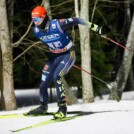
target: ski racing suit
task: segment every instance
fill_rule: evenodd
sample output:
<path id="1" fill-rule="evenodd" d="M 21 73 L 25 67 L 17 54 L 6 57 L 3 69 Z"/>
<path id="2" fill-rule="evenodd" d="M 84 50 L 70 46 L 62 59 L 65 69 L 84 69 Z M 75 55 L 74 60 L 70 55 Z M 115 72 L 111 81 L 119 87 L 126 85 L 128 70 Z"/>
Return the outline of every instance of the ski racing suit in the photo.
<path id="1" fill-rule="evenodd" d="M 81 18 L 68 18 L 66 19 L 54 19 L 49 21 L 49 26 L 48 28 L 43 30 L 38 28 L 37 26 L 34 26 L 33 31 L 36 37 L 42 41 L 44 45 L 46 45 L 49 49 L 51 54 L 50 55 L 48 61 L 44 66 L 42 73 L 42 76 L 40 86 L 40 101 L 41 103 L 46 102 L 48 102 L 48 92 L 47 90 L 52 81 L 53 81 L 56 87 L 58 101 L 65 101 L 65 92 L 63 84 L 61 80 L 62 77 L 66 74 L 67 74 L 71 67 L 74 65 L 76 57 L 75 54 L 74 45 L 70 39 L 66 30 L 67 28 L 75 25 L 80 24 L 87 26 L 96 32 L 97 28 L 95 25 L 93 27 L 92 24 L 86 21 Z"/>

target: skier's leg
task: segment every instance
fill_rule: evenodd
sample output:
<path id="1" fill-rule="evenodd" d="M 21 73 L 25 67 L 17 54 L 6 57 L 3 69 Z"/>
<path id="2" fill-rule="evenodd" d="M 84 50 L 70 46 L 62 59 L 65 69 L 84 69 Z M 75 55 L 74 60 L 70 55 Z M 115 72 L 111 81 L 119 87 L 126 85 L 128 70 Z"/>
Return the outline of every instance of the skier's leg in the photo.
<path id="1" fill-rule="evenodd" d="M 59 64 L 55 70 L 53 74 L 53 79 L 57 90 L 58 102 L 59 109 L 57 113 L 54 116 L 54 118 L 64 118 L 66 116 L 67 110 L 65 96 L 65 91 L 64 86 L 61 79 L 65 74 L 67 74 L 70 69 L 73 65 L 75 61 L 75 55 L 74 51 L 70 51 L 70 53 L 69 53 L 65 55 L 64 55 Z"/>
<path id="2" fill-rule="evenodd" d="M 49 86 L 52 81 L 53 77 L 52 78 L 52 73 L 50 64 L 46 64 L 44 67 L 43 71 L 42 72 L 42 76 L 40 86 L 39 85 L 40 90 L 40 94 L 39 98 L 40 96 L 40 101 L 41 103 L 46 102 L 48 102 L 48 91 L 47 91 Z"/>
<path id="3" fill-rule="evenodd" d="M 40 86 L 40 97 L 39 95 L 41 105 L 35 109 L 30 111 L 31 112 L 26 113 L 29 115 L 33 115 L 32 114 L 36 115 L 41 114 L 45 114 L 47 112 L 48 108 L 48 93 L 47 91 L 49 86 L 52 81 L 52 77 L 53 79 L 52 75 L 53 71 L 53 67 L 51 62 L 47 62 L 49 63 L 45 64 L 44 68 L 42 72 L 42 76 Z"/>

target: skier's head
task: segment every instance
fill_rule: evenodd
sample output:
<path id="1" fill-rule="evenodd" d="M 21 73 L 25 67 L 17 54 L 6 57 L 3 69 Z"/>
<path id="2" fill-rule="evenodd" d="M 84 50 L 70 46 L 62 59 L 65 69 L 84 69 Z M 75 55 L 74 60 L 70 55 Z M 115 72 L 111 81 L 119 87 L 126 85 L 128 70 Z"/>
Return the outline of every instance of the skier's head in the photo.
<path id="1" fill-rule="evenodd" d="M 40 28 L 43 28 L 44 29 L 49 20 L 49 18 L 47 14 L 47 12 L 45 8 L 41 6 L 36 6 L 32 11 L 31 16 L 33 20 L 34 24 Z"/>

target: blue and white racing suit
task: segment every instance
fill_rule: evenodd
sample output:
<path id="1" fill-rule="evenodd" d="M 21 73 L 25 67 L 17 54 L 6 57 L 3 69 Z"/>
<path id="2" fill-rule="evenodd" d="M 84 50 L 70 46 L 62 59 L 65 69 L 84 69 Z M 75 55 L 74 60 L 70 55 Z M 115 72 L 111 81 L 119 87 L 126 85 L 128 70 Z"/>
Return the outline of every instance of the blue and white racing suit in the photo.
<path id="1" fill-rule="evenodd" d="M 50 50 L 51 54 L 48 61 L 44 66 L 42 73 L 42 77 L 40 85 L 40 100 L 42 103 L 48 101 L 48 93 L 47 89 L 53 80 L 56 87 L 58 100 L 59 101 L 65 101 L 65 92 L 63 84 L 61 80 L 61 79 L 64 75 L 68 73 L 68 72 L 75 62 L 76 57 L 75 56 L 74 46 L 68 35 L 67 31 L 65 30 L 69 27 L 74 25 L 81 24 L 86 25 L 86 24 L 83 19 L 79 18 L 69 18 L 67 19 L 59 19 L 50 20 L 50 23 L 48 28 L 44 30 L 40 29 L 36 26 L 35 26 L 33 30 L 36 37 L 40 39 Z"/>

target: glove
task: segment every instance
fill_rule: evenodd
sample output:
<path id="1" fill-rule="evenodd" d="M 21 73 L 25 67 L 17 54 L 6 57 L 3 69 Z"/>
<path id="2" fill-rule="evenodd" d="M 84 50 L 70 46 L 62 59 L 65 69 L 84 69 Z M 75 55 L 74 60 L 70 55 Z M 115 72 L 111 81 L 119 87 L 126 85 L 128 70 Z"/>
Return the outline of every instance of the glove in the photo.
<path id="1" fill-rule="evenodd" d="M 92 23 L 91 26 L 91 30 L 92 30 L 98 33 L 98 34 L 102 34 L 102 27 L 101 27 L 97 25 Z"/>
<path id="2" fill-rule="evenodd" d="M 95 31 L 96 32 L 101 35 L 109 34 L 111 30 L 108 26 L 105 26 L 101 27 L 103 26 L 99 26 L 97 25 L 92 23 L 91 26 L 91 30 Z"/>

